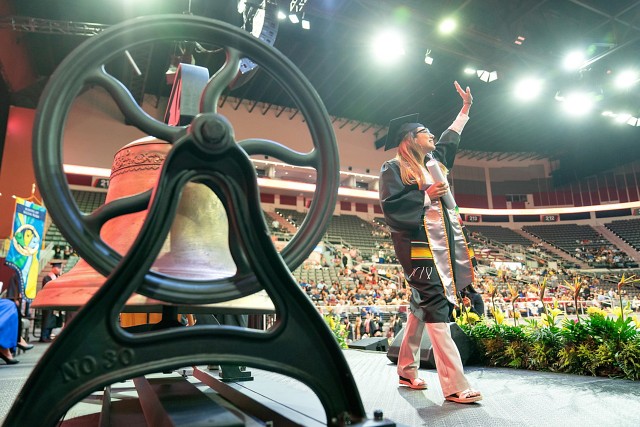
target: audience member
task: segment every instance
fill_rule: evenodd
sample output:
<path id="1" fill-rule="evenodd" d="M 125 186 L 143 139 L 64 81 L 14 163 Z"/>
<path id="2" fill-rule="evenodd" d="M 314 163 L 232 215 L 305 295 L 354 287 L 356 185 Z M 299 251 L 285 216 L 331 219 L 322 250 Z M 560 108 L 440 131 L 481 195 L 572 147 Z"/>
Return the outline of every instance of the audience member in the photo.
<path id="1" fill-rule="evenodd" d="M 39 341 L 44 343 L 51 342 L 51 338 L 52 330 L 59 325 L 57 325 L 57 318 L 52 310 L 45 310 L 42 311 L 41 335 Z M 61 272 L 62 264 L 58 262 L 53 262 L 51 265 L 51 270 L 42 280 L 42 289 L 51 281 L 60 276 Z"/>

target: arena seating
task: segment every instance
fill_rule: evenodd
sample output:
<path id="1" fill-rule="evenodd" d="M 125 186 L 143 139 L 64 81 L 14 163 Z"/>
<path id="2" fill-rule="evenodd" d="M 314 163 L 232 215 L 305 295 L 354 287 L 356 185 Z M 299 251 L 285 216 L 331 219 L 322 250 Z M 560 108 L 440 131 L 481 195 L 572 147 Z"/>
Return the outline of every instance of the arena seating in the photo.
<path id="1" fill-rule="evenodd" d="M 85 213 L 90 213 L 105 203 L 107 193 L 103 192 L 96 192 L 75 190 L 71 190 L 72 195 L 75 199 L 79 209 Z"/>
<path id="2" fill-rule="evenodd" d="M 328 284 L 334 282 L 338 282 L 341 284 L 345 283 L 347 279 L 343 277 L 339 276 L 339 270 L 337 267 L 311 268 L 306 268 L 302 266 L 293 271 L 293 275 L 296 280 L 308 283 L 311 279 L 315 282 L 323 281 Z"/>
<path id="3" fill-rule="evenodd" d="M 374 236 L 375 229 L 372 224 L 354 215 L 340 215 L 338 216 L 333 216 L 330 223 L 326 234 L 327 238 L 330 242 L 341 242 L 350 246 L 353 246 L 359 249 L 363 257 L 370 257 L 383 241 L 391 241 L 387 238 Z"/>
<path id="4" fill-rule="evenodd" d="M 102 192 L 95 192 L 76 190 L 71 190 L 72 195 L 76 201 L 79 210 L 85 213 L 90 213 L 104 204 L 106 197 L 106 193 Z M 46 232 L 45 237 L 45 244 L 47 245 L 52 244 L 55 248 L 57 245 L 62 252 L 65 247 L 69 245 L 66 239 L 62 234 L 56 225 L 52 222 Z M 59 254 L 54 258 L 59 259 L 64 258 Z M 65 269 L 70 268 L 67 263 Z"/>
<path id="5" fill-rule="evenodd" d="M 521 245 L 526 247 L 532 245 L 533 241 L 525 237 L 511 229 L 505 227 L 497 226 L 469 225 L 466 225 L 466 231 L 478 233 L 492 241 L 496 241 L 505 245 Z"/>
<path id="6" fill-rule="evenodd" d="M 376 226 L 354 215 L 334 215 L 329 224 L 326 234 L 326 239 L 333 243 L 339 243 L 358 248 L 364 257 L 370 257 L 381 243 L 387 242 L 391 242 L 389 238 L 380 236 L 374 233 L 384 221 L 377 217 Z M 304 219 L 305 213 L 279 208 L 275 211 L 285 218 L 290 218 L 293 223 L 299 226 Z"/>
<path id="7" fill-rule="evenodd" d="M 604 225 L 610 230 L 628 244 L 638 251 L 640 251 L 640 219 L 633 219 L 629 220 L 617 220 Z"/>
<path id="8" fill-rule="evenodd" d="M 588 225 L 566 224 L 559 224 L 557 225 L 546 225 L 524 226 L 523 230 L 555 246 L 571 255 L 575 256 L 577 248 L 598 248 L 604 245 L 614 245 Z"/>
<path id="9" fill-rule="evenodd" d="M 283 217 L 291 222 L 297 227 L 301 225 L 307 215 L 304 213 L 293 210 L 276 208 L 275 211 Z"/>
<path id="10" fill-rule="evenodd" d="M 339 243 L 359 250 L 363 260 L 367 260 L 382 246 L 391 247 L 391 240 L 385 232 L 386 226 L 383 218 L 377 216 L 371 223 L 355 215 L 342 214 L 332 217 L 324 240 L 333 243 Z M 551 225 L 524 226 L 523 230 L 532 234 L 574 256 L 578 247 L 590 249 L 614 245 L 590 227 L 571 224 L 555 224 Z M 477 252 L 486 245 L 487 240 L 496 244 L 498 248 L 513 245 L 529 248 L 535 243 L 510 228 L 494 225 L 473 225 L 467 225 L 467 230 L 488 239 L 480 243 L 471 241 Z M 634 220 L 614 221 L 607 226 L 632 246 L 640 249 L 640 219 Z M 76 199 L 79 209 L 85 212 L 91 212 L 103 204 L 107 193 L 75 190 L 71 191 Z M 55 225 L 51 224 L 46 235 L 45 241 L 64 250 L 68 244 Z M 305 213 L 293 210 L 277 208 L 276 212 L 298 227 L 305 219 Z M 331 281 L 337 279 L 336 274 L 319 272 L 299 273 L 296 278 Z M 568 266 L 563 261 L 562 265 Z M 552 253 L 549 257 L 555 257 Z"/>

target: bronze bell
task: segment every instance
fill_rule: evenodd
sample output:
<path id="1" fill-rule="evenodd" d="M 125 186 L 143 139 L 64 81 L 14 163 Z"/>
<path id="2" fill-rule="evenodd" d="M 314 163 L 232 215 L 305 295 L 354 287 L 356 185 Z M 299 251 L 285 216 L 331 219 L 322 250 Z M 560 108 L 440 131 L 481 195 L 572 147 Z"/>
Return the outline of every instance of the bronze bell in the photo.
<path id="1" fill-rule="evenodd" d="M 175 218 L 168 236 L 153 266 L 153 270 L 171 276 L 199 280 L 208 280 L 233 276 L 237 270 L 228 247 L 228 222 L 225 209 L 218 197 L 204 184 L 188 183 L 183 190 Z M 170 144 L 152 137 L 146 137 L 124 146 L 115 156 L 105 203 L 146 191 L 155 186 L 164 160 L 171 148 Z M 81 258 L 68 273 L 52 281 L 39 291 L 31 307 L 40 309 L 75 310 L 83 306 L 107 280 Z M 147 210 L 110 219 L 102 228 L 100 237 L 117 252 L 124 255 L 131 246 L 143 224 Z M 125 312 L 147 312 L 150 305 L 159 306 L 160 302 L 135 293 L 128 301 Z M 123 326 L 131 326 L 130 322 L 123 322 Z"/>

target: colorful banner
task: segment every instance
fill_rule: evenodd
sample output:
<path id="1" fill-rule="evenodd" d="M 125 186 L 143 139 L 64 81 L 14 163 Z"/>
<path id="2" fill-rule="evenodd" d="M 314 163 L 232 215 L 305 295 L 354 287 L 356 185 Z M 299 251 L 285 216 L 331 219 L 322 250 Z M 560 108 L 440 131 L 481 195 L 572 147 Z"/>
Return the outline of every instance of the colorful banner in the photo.
<path id="1" fill-rule="evenodd" d="M 16 203 L 11 241 L 8 253 L 6 259 L 6 264 L 15 269 L 18 273 L 21 283 L 22 292 L 25 297 L 32 300 L 36 296 L 38 275 L 40 270 L 39 265 L 40 251 L 42 246 L 45 220 L 46 218 L 46 209 L 43 207 L 30 201 L 20 198 L 16 198 Z"/>

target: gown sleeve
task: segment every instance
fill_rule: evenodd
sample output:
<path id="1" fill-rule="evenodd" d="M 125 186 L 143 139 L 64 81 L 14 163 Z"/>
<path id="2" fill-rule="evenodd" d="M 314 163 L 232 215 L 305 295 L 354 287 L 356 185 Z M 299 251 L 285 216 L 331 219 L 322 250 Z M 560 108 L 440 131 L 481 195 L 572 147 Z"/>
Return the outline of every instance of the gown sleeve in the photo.
<path id="1" fill-rule="evenodd" d="M 433 157 L 449 169 L 452 169 L 460 140 L 460 134 L 448 128 L 441 136 L 435 146 L 435 149 L 432 153 Z"/>
<path id="2" fill-rule="evenodd" d="M 424 193 L 420 191 L 417 184 L 409 185 L 405 185 L 402 181 L 397 160 L 391 160 L 384 163 L 381 169 L 380 180 L 380 197 L 381 205 L 387 224 L 393 229 L 397 231 L 403 230 L 406 231 L 415 230 L 419 226 L 422 216 L 424 208 Z"/>

